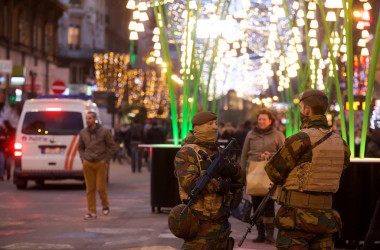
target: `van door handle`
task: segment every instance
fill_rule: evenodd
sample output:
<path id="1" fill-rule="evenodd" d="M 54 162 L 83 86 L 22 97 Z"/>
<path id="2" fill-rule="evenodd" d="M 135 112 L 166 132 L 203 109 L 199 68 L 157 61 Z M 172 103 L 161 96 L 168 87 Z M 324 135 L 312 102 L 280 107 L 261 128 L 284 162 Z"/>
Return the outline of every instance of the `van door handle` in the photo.
<path id="1" fill-rule="evenodd" d="M 48 164 L 49 166 L 56 165 L 56 162 L 49 162 Z"/>

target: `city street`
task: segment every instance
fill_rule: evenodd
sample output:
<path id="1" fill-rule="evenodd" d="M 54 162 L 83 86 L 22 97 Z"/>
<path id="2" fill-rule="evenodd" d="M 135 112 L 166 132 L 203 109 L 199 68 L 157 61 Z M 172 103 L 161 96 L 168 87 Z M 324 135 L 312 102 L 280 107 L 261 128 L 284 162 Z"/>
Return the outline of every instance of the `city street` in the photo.
<path id="1" fill-rule="evenodd" d="M 279 246 L 314 248 L 355 249 L 380 249 L 379 227 L 380 191 L 380 0 L 237 0 L 232 1 L 190 0 L 158 1 L 134 0 L 0 0 L 0 250 L 70 249 L 81 250 L 173 250 L 182 248 L 183 240 L 172 234 L 168 226 L 168 216 L 172 207 L 181 202 L 178 193 L 178 182 L 173 173 L 173 161 L 182 143 L 189 144 L 196 154 L 185 152 L 182 160 L 186 163 L 196 161 L 202 170 L 208 170 L 208 177 L 215 177 L 212 166 L 227 168 L 218 171 L 218 192 L 223 195 L 223 201 L 212 195 L 204 197 L 201 206 L 206 210 L 213 210 L 229 200 L 228 188 L 237 188 L 224 181 L 237 170 L 225 167 L 232 164 L 226 157 L 235 155 L 244 170 L 248 193 L 258 197 L 268 193 L 270 178 L 276 188 L 275 223 L 268 217 L 264 226 L 257 228 L 230 216 L 235 250 L 275 250 L 274 244 L 254 243 L 254 239 L 273 241 L 279 232 L 275 225 L 280 228 Z M 82 160 L 97 161 L 103 159 L 103 148 L 111 149 L 110 135 L 103 127 L 112 129 L 112 137 L 122 146 L 107 169 L 109 214 L 103 215 L 101 199 L 97 193 L 97 218 L 88 212 Z M 132 169 L 126 151 L 137 162 L 143 149 L 150 160 L 143 159 L 143 165 Z M 210 143 L 216 141 L 225 148 L 234 137 L 238 145 L 216 153 Z M 198 183 L 189 195 L 198 198 L 206 181 Z M 15 174 L 9 180 L 9 156 L 15 156 Z M 272 206 L 263 204 L 265 216 L 272 217 Z M 264 182 L 266 187 L 259 193 L 255 182 Z M 73 178 L 60 181 L 45 181 L 45 179 Z M 238 247 L 245 233 L 249 232 L 242 246 Z M 265 171 L 258 167 L 255 161 L 260 161 Z M 194 170 L 179 166 L 186 173 Z M 190 182 L 186 175 L 183 182 Z"/>
<path id="2" fill-rule="evenodd" d="M 153 213 L 150 204 L 150 173 L 145 165 L 141 172 L 133 174 L 129 164 L 121 165 L 112 162 L 110 172 L 109 195 L 111 213 L 107 216 L 102 215 L 98 198 L 98 219 L 93 221 L 84 221 L 83 217 L 86 212 L 85 190 L 82 182 L 70 181 L 47 182 L 44 186 L 38 186 L 33 182 L 29 182 L 27 190 L 19 190 L 9 181 L 0 182 L 0 249 L 90 249 L 167 250 L 180 248 L 182 240 L 172 235 L 167 225 L 167 217 L 169 208 L 162 208 L 163 213 Z M 231 217 L 232 229 L 232 235 L 235 239 L 235 249 L 260 249 L 264 250 L 275 249 L 275 247 L 267 244 L 252 244 L 252 239 L 256 237 L 255 227 L 245 240 L 242 248 L 237 247 L 238 242 L 246 231 L 247 225 Z"/>

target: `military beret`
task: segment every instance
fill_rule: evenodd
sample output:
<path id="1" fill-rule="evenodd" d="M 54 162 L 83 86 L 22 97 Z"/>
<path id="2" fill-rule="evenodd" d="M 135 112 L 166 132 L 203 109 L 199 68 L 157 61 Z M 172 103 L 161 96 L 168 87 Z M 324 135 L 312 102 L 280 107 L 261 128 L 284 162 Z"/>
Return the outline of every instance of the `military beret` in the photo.
<path id="1" fill-rule="evenodd" d="M 213 120 L 217 120 L 217 116 L 214 112 L 208 111 L 203 111 L 194 115 L 193 119 L 192 117 L 192 122 L 193 126 L 197 125 L 201 125 Z"/>
<path id="2" fill-rule="evenodd" d="M 319 97 L 321 97 L 327 100 L 328 99 L 326 95 L 322 91 L 318 90 L 307 90 L 309 91 L 305 91 L 302 95 L 300 99 L 300 102 L 312 96 Z"/>

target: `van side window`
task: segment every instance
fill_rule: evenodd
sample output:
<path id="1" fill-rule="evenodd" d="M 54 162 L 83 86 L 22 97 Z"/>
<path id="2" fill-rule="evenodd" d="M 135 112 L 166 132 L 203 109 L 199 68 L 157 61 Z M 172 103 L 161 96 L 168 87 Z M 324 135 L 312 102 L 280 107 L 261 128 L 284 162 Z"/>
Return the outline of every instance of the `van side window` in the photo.
<path id="1" fill-rule="evenodd" d="M 22 133 L 32 135 L 77 135 L 84 126 L 84 123 L 81 112 L 71 112 L 67 111 L 63 112 L 54 112 L 42 111 L 40 112 L 26 112 L 24 120 L 22 126 Z"/>

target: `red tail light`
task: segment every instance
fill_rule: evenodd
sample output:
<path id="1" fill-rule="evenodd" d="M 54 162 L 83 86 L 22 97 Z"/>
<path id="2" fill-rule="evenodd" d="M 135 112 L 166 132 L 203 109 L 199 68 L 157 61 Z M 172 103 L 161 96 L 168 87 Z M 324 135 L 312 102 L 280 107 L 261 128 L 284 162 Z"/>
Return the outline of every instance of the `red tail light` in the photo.
<path id="1" fill-rule="evenodd" d="M 22 144 L 17 142 L 14 144 L 14 150 L 15 148 L 14 155 L 15 157 L 19 157 L 22 156 Z"/>

